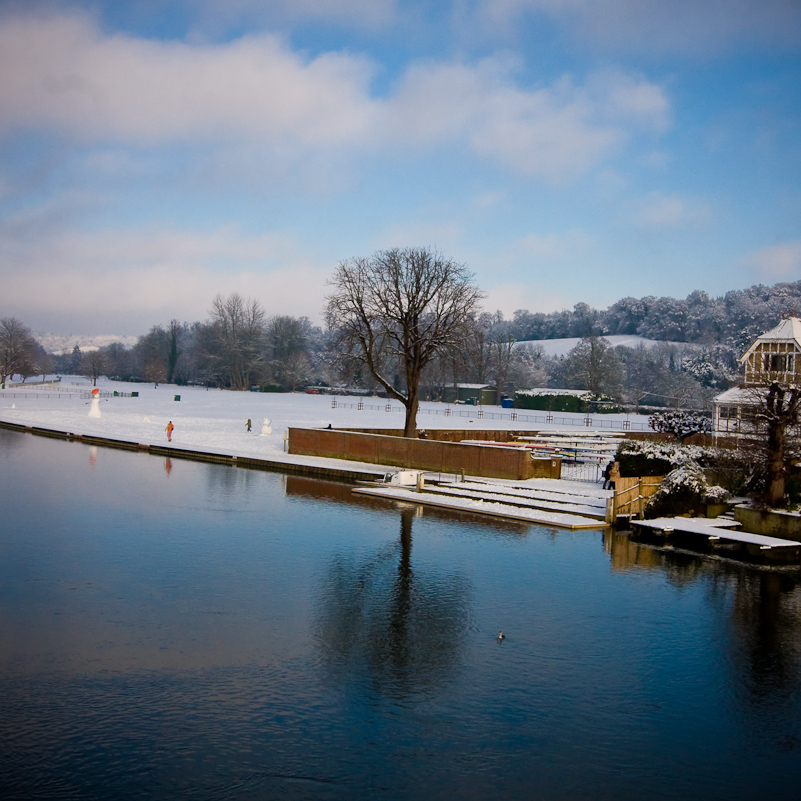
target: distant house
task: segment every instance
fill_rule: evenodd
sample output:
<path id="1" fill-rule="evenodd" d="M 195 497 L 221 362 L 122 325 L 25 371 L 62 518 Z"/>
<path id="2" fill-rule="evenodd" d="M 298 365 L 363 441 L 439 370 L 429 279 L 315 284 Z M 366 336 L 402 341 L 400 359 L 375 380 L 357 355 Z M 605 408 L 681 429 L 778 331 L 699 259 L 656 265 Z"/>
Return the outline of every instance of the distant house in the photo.
<path id="1" fill-rule="evenodd" d="M 494 405 L 496 401 L 496 392 L 495 387 L 489 384 L 477 383 L 457 383 L 438 387 L 421 387 L 421 398 L 427 400 L 440 400 L 445 403 L 458 404 L 462 403 L 476 405 Z"/>
<path id="2" fill-rule="evenodd" d="M 745 380 L 742 385 L 728 390 L 714 398 L 714 435 L 719 436 L 744 436 L 755 432 L 758 428 L 755 413 L 759 408 L 770 384 L 776 382 L 792 387 L 801 385 L 801 320 L 792 313 L 789 317 L 784 317 L 776 327 L 758 337 L 739 360 L 745 369 Z"/>

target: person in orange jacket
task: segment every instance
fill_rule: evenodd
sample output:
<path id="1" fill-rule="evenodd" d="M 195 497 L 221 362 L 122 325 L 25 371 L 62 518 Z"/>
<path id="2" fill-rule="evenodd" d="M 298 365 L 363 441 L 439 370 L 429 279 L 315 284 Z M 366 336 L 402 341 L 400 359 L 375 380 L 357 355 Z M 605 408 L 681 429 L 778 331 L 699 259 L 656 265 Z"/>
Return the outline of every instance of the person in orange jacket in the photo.
<path id="1" fill-rule="evenodd" d="M 169 421 L 167 427 L 166 425 L 166 429 L 167 437 L 168 441 L 171 441 L 172 431 L 173 433 L 174 427 L 172 421 Z"/>

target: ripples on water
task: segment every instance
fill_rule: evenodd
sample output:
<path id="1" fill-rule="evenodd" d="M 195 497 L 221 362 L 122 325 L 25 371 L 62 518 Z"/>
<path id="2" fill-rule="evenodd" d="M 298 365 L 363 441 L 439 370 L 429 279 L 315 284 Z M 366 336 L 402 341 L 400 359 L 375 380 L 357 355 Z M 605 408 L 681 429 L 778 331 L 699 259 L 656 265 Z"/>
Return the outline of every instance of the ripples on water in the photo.
<path id="1" fill-rule="evenodd" d="M 487 799 L 796 798 L 801 745 L 800 672 L 801 595 L 795 575 L 664 553 L 633 544 L 621 535 L 550 530 L 355 498 L 343 485 L 101 449 L 0 431 L 0 475 L 4 504 L 0 548 L 0 799 L 93 799 L 365 799 L 446 798 Z"/>

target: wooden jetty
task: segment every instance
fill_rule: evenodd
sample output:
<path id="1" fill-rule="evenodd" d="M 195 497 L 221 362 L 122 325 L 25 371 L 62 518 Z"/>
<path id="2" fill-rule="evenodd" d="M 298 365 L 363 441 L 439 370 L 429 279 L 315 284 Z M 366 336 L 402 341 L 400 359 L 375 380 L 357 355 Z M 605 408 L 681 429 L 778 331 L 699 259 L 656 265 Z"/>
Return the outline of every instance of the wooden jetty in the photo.
<path id="1" fill-rule="evenodd" d="M 734 542 L 766 551 L 774 549 L 801 548 L 801 542 L 797 541 L 735 530 L 740 524 L 734 520 L 718 518 L 714 519 L 673 517 L 663 517 L 650 520 L 630 520 L 631 525 L 640 528 L 645 528 L 660 532 L 666 537 L 675 532 L 700 535 L 707 538 L 708 543 L 714 545 L 722 541 Z"/>

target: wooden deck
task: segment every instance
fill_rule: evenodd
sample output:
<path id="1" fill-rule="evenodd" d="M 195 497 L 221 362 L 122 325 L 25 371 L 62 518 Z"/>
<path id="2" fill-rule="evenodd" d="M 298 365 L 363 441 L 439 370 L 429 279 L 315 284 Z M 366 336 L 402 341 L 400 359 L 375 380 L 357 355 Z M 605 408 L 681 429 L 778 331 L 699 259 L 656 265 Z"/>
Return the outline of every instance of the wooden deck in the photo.
<path id="1" fill-rule="evenodd" d="M 563 507 L 563 511 L 552 511 L 534 508 L 527 508 L 509 503 L 504 503 L 502 499 L 489 500 L 479 497 L 449 495 L 444 492 L 431 491 L 383 487 L 360 487 L 353 490 L 355 493 L 397 501 L 433 506 L 447 509 L 497 517 L 524 522 L 573 530 L 582 529 L 603 529 L 607 524 L 601 520 L 568 511 L 568 507 Z"/>
<path id="2" fill-rule="evenodd" d="M 667 535 L 674 531 L 698 534 L 707 537 L 709 541 L 714 542 L 721 540 L 733 541 L 756 546 L 763 550 L 786 547 L 801 547 L 801 542 L 746 532 L 731 530 L 726 526 L 740 526 L 736 521 L 715 519 L 714 521 L 701 518 L 664 517 L 650 520 L 631 520 L 631 525 L 661 531 Z"/>

